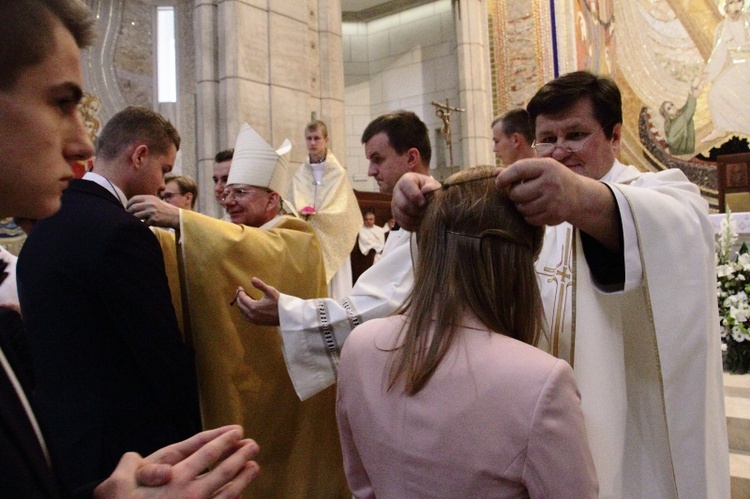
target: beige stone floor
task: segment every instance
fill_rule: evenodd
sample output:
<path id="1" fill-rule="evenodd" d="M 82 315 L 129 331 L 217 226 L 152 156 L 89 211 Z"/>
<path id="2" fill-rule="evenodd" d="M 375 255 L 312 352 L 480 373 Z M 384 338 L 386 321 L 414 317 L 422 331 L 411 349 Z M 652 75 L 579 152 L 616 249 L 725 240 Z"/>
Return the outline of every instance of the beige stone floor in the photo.
<path id="1" fill-rule="evenodd" d="M 727 420 L 730 454 L 731 494 L 732 499 L 750 499 L 750 374 L 744 375 L 733 375 L 724 373 L 725 395 L 725 405 Z"/>

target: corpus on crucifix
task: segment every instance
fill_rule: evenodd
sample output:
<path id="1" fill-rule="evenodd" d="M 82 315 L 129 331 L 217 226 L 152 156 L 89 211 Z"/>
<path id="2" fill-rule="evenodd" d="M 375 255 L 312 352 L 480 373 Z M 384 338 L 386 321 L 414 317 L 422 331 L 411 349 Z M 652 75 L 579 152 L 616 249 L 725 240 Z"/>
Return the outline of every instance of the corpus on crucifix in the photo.
<path id="1" fill-rule="evenodd" d="M 465 109 L 450 106 L 449 98 L 446 98 L 445 105 L 435 101 L 431 103 L 436 109 L 436 115 L 443 122 L 443 126 L 441 130 L 442 133 L 445 138 L 449 154 L 449 165 L 452 173 L 454 168 L 452 144 L 451 121 L 451 112 L 465 112 Z"/>

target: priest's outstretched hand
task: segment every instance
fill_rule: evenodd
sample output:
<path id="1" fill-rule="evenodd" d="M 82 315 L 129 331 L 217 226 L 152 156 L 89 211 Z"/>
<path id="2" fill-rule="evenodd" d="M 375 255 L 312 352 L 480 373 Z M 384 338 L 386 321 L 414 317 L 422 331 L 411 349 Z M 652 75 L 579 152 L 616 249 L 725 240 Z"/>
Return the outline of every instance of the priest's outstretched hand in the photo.
<path id="1" fill-rule="evenodd" d="M 552 158 L 530 158 L 518 160 L 508 167 L 497 169 L 496 185 L 498 189 L 508 189 L 509 197 L 529 224 L 554 226 L 567 221 L 612 251 L 620 251 L 620 225 L 612 222 L 619 219 L 616 213 L 617 206 L 614 195 L 604 183 L 588 177 L 583 167 L 569 167 Z"/>
<path id="2" fill-rule="evenodd" d="M 239 308 L 242 314 L 249 322 L 260 325 L 269 326 L 279 326 L 279 320 L 278 308 L 279 294 L 278 290 L 272 286 L 268 285 L 258 278 L 253 277 L 251 281 L 252 285 L 264 294 L 259 300 L 255 300 L 245 292 L 244 288 L 238 287 L 236 298 Z"/>

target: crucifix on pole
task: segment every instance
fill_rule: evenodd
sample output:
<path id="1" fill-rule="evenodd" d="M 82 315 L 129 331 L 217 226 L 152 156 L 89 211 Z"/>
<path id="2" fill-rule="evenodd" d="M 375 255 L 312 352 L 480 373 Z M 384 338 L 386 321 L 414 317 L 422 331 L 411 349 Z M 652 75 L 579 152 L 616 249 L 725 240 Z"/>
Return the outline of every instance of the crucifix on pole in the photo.
<path id="1" fill-rule="evenodd" d="M 436 109 L 436 115 L 443 122 L 443 126 L 441 130 L 445 138 L 449 154 L 449 165 L 452 174 L 454 169 L 452 141 L 451 122 L 451 112 L 465 112 L 465 109 L 450 106 L 450 103 L 447 97 L 444 104 L 434 101 L 430 102 Z"/>

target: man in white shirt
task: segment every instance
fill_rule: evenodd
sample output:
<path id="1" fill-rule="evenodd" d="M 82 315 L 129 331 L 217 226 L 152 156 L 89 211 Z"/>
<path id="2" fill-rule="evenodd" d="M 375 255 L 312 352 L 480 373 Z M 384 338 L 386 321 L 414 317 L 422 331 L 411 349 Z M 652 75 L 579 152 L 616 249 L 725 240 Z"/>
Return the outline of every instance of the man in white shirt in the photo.
<path id="1" fill-rule="evenodd" d="M 373 263 L 377 262 L 381 257 L 385 244 L 386 239 L 385 237 L 386 231 L 381 227 L 375 225 L 375 213 L 371 211 L 367 211 L 364 216 L 364 225 L 359 229 L 358 240 L 358 248 L 363 255 L 367 256 L 371 250 L 375 250 Z"/>
<path id="2" fill-rule="evenodd" d="M 255 300 L 240 290 L 238 302 L 246 318 L 255 324 L 280 325 L 288 371 L 298 395 L 304 400 L 335 383 L 340 349 L 349 333 L 355 326 L 371 318 L 388 316 L 403 304 L 413 285 L 413 273 L 410 242 L 412 233 L 402 230 L 395 230 L 390 233 L 381 260 L 360 276 L 350 295 L 338 301 L 326 298 L 303 300 L 287 294 L 279 294 L 277 290 L 258 279 L 253 279 L 251 283 L 265 294 L 261 299 Z M 428 131 L 425 125 L 413 112 L 397 111 L 377 117 L 367 126 L 362 136 L 366 156 L 369 161 L 368 174 L 375 178 L 382 193 L 391 193 L 398 179 L 407 172 L 428 173 L 431 153 Z"/>
<path id="3" fill-rule="evenodd" d="M 506 167 L 519 159 L 536 157 L 536 153 L 531 146 L 533 142 L 533 128 L 531 125 L 527 111 L 522 108 L 517 108 L 506 112 L 493 120 L 492 124 L 493 144 L 494 144 L 493 151 L 502 162 Z"/>

